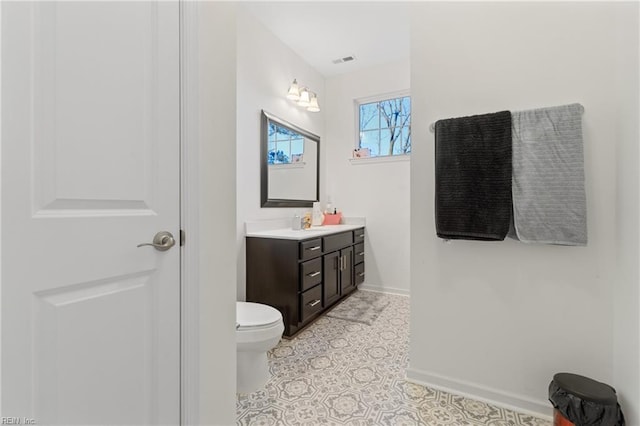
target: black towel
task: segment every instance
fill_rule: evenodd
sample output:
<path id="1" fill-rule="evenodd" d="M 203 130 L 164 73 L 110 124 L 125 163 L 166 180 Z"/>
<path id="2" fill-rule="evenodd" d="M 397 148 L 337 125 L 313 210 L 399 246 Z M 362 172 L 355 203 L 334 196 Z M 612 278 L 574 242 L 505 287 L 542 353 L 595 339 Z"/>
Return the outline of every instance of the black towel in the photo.
<path id="1" fill-rule="evenodd" d="M 435 205 L 436 227 L 438 237 L 445 239 L 491 240 L 503 240 L 508 232 L 512 209 L 512 151 L 511 114 L 508 110 L 495 113 L 436 121 L 435 127 Z"/>

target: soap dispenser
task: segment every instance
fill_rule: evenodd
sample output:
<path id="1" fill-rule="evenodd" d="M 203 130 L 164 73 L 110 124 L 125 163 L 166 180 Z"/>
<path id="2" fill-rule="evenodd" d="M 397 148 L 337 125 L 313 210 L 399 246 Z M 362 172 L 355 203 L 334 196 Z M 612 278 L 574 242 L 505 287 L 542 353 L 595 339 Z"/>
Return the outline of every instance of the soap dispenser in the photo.
<path id="1" fill-rule="evenodd" d="M 332 214 L 333 212 L 333 208 L 332 204 L 331 197 L 328 197 L 326 206 L 324 214 Z"/>
<path id="2" fill-rule="evenodd" d="M 320 204 L 320 202 L 314 202 L 313 205 L 312 222 L 312 226 L 321 226 L 323 222 L 324 216 L 321 209 Z"/>

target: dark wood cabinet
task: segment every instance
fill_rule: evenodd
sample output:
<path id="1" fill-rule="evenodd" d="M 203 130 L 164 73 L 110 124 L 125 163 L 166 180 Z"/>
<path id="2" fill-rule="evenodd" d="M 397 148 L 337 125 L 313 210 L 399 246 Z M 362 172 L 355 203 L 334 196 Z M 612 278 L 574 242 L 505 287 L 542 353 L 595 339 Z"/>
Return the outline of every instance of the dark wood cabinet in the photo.
<path id="1" fill-rule="evenodd" d="M 354 231 L 354 269 L 353 267 L 354 273 L 353 277 L 354 281 L 354 285 L 356 286 L 364 282 L 365 272 L 365 253 L 364 244 L 365 234 L 364 229 L 365 228 Z"/>
<path id="2" fill-rule="evenodd" d="M 343 296 L 356 289 L 356 285 L 354 278 L 354 271 L 353 267 L 354 251 L 353 247 L 347 247 L 347 248 L 326 254 L 323 257 L 324 268 L 323 272 L 324 278 L 324 302 L 326 306 L 330 306 Z"/>
<path id="3" fill-rule="evenodd" d="M 324 302 L 327 307 L 339 300 L 341 295 L 339 285 L 340 263 L 340 251 L 329 253 L 323 256 L 324 293 Z"/>
<path id="4" fill-rule="evenodd" d="M 268 238 L 250 236 L 246 237 L 247 273 L 246 296 L 247 301 L 267 304 L 275 307 L 281 311 L 285 325 L 284 336 L 291 337 L 323 312 L 352 291 L 364 280 L 364 227 L 354 230 L 329 234 L 325 236 L 299 240 Z"/>
<path id="5" fill-rule="evenodd" d="M 356 286 L 353 277 L 354 272 L 353 269 L 354 264 L 353 259 L 353 255 L 354 251 L 353 247 L 349 247 L 340 251 L 340 255 L 343 260 L 342 270 L 340 272 L 340 281 L 341 295 L 345 295 L 356 289 Z"/>

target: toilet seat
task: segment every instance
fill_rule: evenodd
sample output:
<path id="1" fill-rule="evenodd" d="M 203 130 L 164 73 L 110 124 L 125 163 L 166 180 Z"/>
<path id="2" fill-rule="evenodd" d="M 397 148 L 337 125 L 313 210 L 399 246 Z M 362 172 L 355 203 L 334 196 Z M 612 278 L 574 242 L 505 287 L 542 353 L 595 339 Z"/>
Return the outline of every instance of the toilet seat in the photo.
<path id="1" fill-rule="evenodd" d="M 236 302 L 236 317 L 237 331 L 266 329 L 271 328 L 282 322 L 282 315 L 278 310 L 270 306 L 262 304 L 250 302 Z"/>

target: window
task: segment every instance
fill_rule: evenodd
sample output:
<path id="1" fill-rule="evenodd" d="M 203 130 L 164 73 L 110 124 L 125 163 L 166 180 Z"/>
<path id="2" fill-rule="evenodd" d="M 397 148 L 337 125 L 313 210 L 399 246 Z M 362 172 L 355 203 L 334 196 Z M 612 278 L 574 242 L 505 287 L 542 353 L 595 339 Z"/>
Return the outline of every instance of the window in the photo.
<path id="1" fill-rule="evenodd" d="M 276 125 L 270 121 L 268 129 L 268 164 L 286 164 L 300 162 L 304 153 L 304 138 L 303 136 L 284 127 Z"/>
<path id="2" fill-rule="evenodd" d="M 411 153 L 411 98 L 407 95 L 395 97 L 373 100 L 356 101 L 359 127 L 357 148 L 362 152 L 367 153 L 361 156 L 369 156 L 373 157 L 402 155 Z"/>

